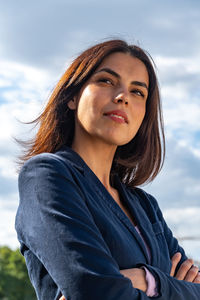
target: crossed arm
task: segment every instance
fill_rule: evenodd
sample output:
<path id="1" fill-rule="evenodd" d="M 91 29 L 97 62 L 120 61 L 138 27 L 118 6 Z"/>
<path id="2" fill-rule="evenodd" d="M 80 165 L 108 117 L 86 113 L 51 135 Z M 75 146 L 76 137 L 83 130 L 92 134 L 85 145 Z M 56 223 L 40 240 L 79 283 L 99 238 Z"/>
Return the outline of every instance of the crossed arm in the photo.
<path id="1" fill-rule="evenodd" d="M 181 254 L 182 253 L 178 252 L 171 258 L 172 265 L 171 269 L 170 276 L 174 277 L 179 280 L 182 280 L 195 283 L 200 283 L 200 275 L 198 267 L 194 266 L 194 262 L 192 259 L 188 259 L 182 263 L 176 275 L 175 276 L 175 271 L 178 264 L 181 259 Z M 134 287 L 146 292 L 147 288 L 147 283 L 145 277 L 145 272 L 143 269 L 137 268 L 131 268 L 133 269 L 129 269 L 121 270 L 120 273 L 127 277 L 131 280 L 132 284 Z"/>
<path id="2" fill-rule="evenodd" d="M 175 276 L 175 271 L 178 264 L 181 259 L 181 254 L 182 253 L 178 252 L 171 258 L 172 265 L 170 273 L 170 276 L 174 277 L 177 279 L 200 284 L 200 273 L 198 267 L 194 266 L 194 262 L 192 259 L 188 259 L 182 263 L 176 275 Z M 120 273 L 127 277 L 131 280 L 133 287 L 141 290 L 146 293 L 147 287 L 147 283 L 145 277 L 145 273 L 144 269 L 138 268 L 130 268 L 132 269 L 128 269 L 120 270 Z M 65 300 L 65 299 L 64 295 L 58 300 Z"/>

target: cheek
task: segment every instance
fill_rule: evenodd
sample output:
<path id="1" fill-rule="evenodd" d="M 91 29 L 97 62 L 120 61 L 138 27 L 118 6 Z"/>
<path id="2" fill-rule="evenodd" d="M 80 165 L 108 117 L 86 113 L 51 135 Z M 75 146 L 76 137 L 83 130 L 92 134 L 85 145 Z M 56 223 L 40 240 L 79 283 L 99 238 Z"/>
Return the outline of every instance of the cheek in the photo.
<path id="1" fill-rule="evenodd" d="M 146 111 L 146 104 L 144 103 L 137 103 L 133 106 L 132 110 L 132 114 L 135 120 L 136 118 L 138 121 L 142 121 L 145 115 Z"/>
<path id="2" fill-rule="evenodd" d="M 87 116 L 89 117 L 98 118 L 104 112 L 104 108 L 109 98 L 109 95 L 104 90 L 97 88 L 89 86 L 85 88 L 79 100 L 77 112 L 78 112 L 78 116 L 85 114 L 89 115 Z"/>
<path id="3" fill-rule="evenodd" d="M 90 89 L 85 89 L 80 98 L 78 103 L 77 112 L 77 117 L 80 123 L 84 124 L 88 124 L 93 122 L 93 121 L 99 116 L 97 115 L 101 113 L 100 100 L 97 94 L 98 93 L 91 92 Z"/>

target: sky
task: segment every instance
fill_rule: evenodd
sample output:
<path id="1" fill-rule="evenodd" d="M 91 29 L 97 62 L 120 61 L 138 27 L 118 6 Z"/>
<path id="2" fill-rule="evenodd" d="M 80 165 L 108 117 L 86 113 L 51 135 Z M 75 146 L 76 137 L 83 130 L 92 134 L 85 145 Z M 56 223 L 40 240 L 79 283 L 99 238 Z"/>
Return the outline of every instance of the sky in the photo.
<path id="1" fill-rule="evenodd" d="M 14 220 L 18 204 L 16 160 L 21 150 L 15 142 L 14 137 L 27 139 L 34 134 L 30 126 L 22 123 L 31 121 L 42 111 L 54 87 L 69 64 L 79 53 L 94 44 L 112 38 L 119 38 L 124 39 L 130 43 L 138 45 L 148 51 L 155 61 L 160 86 L 166 137 L 166 158 L 164 166 L 157 178 L 150 184 L 142 187 L 157 199 L 169 226 L 186 250 L 187 254 L 200 261 L 200 116 L 200 2 L 196 0 L 139 0 L 103 0 L 99 1 L 83 0 L 48 0 L 38 1 L 12 0 L 6 1 L 0 0 L 0 160 L 0 245 L 7 245 L 14 249 L 19 246 L 14 228 Z"/>

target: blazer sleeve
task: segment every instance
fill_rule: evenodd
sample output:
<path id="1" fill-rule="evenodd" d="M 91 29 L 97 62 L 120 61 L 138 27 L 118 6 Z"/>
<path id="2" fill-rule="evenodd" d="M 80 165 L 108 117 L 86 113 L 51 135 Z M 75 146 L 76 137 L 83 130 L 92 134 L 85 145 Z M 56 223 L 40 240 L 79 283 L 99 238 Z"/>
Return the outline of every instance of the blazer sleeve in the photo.
<path id="1" fill-rule="evenodd" d="M 200 284 L 188 282 L 182 280 L 178 280 L 174 277 L 173 277 L 157 268 L 146 264 L 146 266 L 149 270 L 156 278 L 158 283 L 158 287 L 159 295 L 158 299 L 163 300 L 196 300 L 200 299 Z M 177 272 L 180 266 L 187 258 L 183 249 L 178 243 L 177 239 L 173 235 L 170 229 L 167 225 L 162 213 L 157 202 L 155 198 L 150 195 L 145 193 L 149 202 L 153 205 L 153 213 L 160 223 L 163 229 L 164 234 L 166 239 L 169 251 L 171 257 L 177 252 L 181 252 L 182 256 L 181 260 L 177 267 L 176 272 Z"/>
<path id="2" fill-rule="evenodd" d="M 98 300 L 106 299 L 111 300 L 142 300 L 149 299 L 145 293 L 133 287 L 131 281 L 120 273 L 119 266 L 113 258 L 100 232 L 97 227 L 87 206 L 83 195 L 75 181 L 73 174 L 67 166 L 54 155 L 48 154 L 43 154 L 30 159 L 23 167 L 19 176 L 19 186 L 20 202 L 16 219 L 16 227 L 19 241 L 27 246 L 43 265 L 66 299 L 81 300 L 95 299 Z"/>

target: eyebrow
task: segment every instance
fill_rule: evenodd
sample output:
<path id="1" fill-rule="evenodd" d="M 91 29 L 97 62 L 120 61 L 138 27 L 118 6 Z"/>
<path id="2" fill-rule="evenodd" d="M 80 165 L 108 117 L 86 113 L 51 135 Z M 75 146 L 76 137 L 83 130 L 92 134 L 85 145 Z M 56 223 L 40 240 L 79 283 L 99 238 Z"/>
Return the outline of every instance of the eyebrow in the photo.
<path id="1" fill-rule="evenodd" d="M 119 79 L 121 78 L 120 75 L 111 69 L 109 68 L 103 68 L 94 73 L 105 72 L 106 72 L 114 76 Z M 132 81 L 131 84 L 137 85 L 143 87 L 147 89 L 148 92 L 148 87 L 146 83 L 145 82 L 137 81 Z"/>

